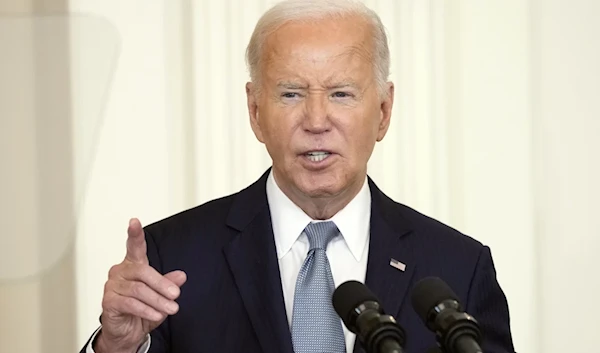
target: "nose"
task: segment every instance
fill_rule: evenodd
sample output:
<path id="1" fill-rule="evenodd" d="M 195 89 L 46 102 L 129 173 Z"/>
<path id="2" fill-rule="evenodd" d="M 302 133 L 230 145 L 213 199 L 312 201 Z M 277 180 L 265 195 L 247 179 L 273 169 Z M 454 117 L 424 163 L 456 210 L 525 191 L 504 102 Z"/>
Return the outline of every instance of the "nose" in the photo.
<path id="1" fill-rule="evenodd" d="M 329 131 L 331 127 L 331 122 L 327 110 L 327 103 L 328 103 L 326 94 L 314 93 L 309 95 L 305 101 L 304 127 L 305 131 L 313 133 L 321 133 Z"/>

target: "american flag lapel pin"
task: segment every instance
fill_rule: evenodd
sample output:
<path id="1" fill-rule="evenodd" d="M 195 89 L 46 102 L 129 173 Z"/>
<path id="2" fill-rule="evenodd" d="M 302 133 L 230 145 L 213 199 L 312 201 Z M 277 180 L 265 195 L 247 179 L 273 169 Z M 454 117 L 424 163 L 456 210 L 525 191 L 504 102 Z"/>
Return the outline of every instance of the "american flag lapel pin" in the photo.
<path id="1" fill-rule="evenodd" d="M 406 268 L 406 264 L 403 263 L 393 258 L 391 258 L 390 262 L 390 266 L 391 266 L 399 270 L 404 272 Z"/>

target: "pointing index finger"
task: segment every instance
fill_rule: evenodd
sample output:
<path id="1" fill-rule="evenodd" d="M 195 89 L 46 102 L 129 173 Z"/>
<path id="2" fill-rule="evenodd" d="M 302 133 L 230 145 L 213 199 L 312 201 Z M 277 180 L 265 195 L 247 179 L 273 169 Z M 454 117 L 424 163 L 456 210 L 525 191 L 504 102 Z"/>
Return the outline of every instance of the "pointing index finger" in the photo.
<path id="1" fill-rule="evenodd" d="M 148 264 L 147 251 L 147 247 L 145 239 L 145 235 L 142 227 L 140 221 L 136 218 L 134 218 L 129 221 L 127 244 L 126 260 L 136 263 Z"/>

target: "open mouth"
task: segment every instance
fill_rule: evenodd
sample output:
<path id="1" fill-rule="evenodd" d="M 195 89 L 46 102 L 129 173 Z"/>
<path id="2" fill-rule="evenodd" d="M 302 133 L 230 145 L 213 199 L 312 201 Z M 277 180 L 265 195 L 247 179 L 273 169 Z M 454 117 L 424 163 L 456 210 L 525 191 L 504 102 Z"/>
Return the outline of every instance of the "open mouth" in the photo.
<path id="1" fill-rule="evenodd" d="M 306 157 L 312 162 L 320 162 L 324 160 L 332 154 L 330 152 L 320 151 L 313 151 L 305 154 Z"/>

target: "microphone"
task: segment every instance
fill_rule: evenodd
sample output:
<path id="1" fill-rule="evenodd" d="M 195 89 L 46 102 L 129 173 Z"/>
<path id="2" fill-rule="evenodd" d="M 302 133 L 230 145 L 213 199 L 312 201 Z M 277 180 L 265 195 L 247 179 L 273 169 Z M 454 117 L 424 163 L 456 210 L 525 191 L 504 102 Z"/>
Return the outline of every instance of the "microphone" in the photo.
<path id="1" fill-rule="evenodd" d="M 397 323 L 393 317 L 385 314 L 376 296 L 362 283 L 355 281 L 348 281 L 341 284 L 334 292 L 332 298 L 333 305 L 336 311 L 343 321 L 346 327 L 352 332 L 356 334 L 360 342 L 367 353 L 403 353 L 403 347 L 405 343 L 405 332 Z"/>
<path id="2" fill-rule="evenodd" d="M 415 311 L 429 329 L 436 333 L 437 341 L 446 353 L 483 353 L 480 346 L 482 336 L 477 321 L 470 315 L 464 312 L 455 293 L 452 290 L 444 281 L 436 277 L 427 277 L 418 282 L 415 286 L 412 292 L 412 304 Z"/>

